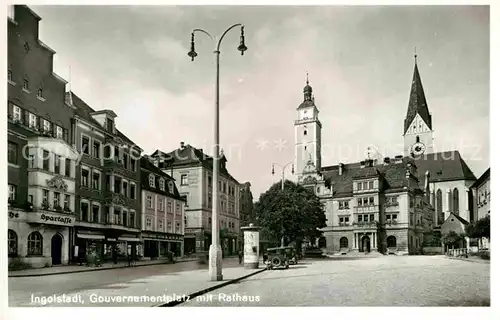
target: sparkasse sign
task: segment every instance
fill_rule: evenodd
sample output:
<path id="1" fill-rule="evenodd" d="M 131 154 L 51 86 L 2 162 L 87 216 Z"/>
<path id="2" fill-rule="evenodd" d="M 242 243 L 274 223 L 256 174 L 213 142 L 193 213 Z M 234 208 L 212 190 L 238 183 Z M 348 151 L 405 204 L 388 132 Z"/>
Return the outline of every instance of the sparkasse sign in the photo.
<path id="1" fill-rule="evenodd" d="M 37 223 L 49 224 L 53 225 L 72 226 L 74 225 L 75 219 L 74 217 L 62 214 L 57 214 L 43 213 L 37 212 L 29 215 L 28 222 Z"/>

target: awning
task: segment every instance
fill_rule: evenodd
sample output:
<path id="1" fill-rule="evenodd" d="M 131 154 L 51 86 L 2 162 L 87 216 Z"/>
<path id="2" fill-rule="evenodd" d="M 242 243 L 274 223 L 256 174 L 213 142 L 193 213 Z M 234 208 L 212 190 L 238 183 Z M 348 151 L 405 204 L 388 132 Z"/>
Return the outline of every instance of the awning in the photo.
<path id="1" fill-rule="evenodd" d="M 116 238 L 106 238 L 106 241 L 111 242 L 116 242 Z"/>
<path id="2" fill-rule="evenodd" d="M 85 234 L 77 234 L 78 239 L 79 238 L 86 239 L 103 239 L 106 238 L 102 235 Z"/>
<path id="3" fill-rule="evenodd" d="M 120 241 L 135 242 L 140 242 L 140 239 L 138 238 L 131 238 L 123 237 L 119 237 L 118 240 Z"/>

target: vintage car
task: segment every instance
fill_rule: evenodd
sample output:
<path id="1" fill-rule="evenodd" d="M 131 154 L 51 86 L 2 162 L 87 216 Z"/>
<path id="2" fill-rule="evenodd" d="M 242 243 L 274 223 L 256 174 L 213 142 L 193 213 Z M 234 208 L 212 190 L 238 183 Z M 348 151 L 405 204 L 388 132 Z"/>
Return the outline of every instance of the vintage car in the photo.
<path id="1" fill-rule="evenodd" d="M 265 263 L 268 269 L 284 268 L 288 270 L 290 262 L 289 256 L 292 249 L 292 247 L 277 247 L 275 248 L 268 248 L 264 263 Z M 293 261 L 296 261 L 295 257 Z"/>

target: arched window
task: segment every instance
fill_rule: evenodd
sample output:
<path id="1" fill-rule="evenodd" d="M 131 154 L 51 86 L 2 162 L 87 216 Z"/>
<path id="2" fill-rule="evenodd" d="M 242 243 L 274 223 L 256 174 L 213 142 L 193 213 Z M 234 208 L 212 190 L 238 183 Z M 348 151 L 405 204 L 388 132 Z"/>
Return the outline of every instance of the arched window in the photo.
<path id="1" fill-rule="evenodd" d="M 419 143 L 420 141 L 420 137 L 418 136 L 416 136 L 416 143 Z"/>
<path id="2" fill-rule="evenodd" d="M 389 236 L 387 239 L 387 247 L 390 248 L 396 247 L 396 237 L 394 236 Z"/>
<path id="3" fill-rule="evenodd" d="M 43 253 L 43 239 L 40 233 L 36 231 L 31 233 L 28 237 L 28 255 L 42 255 Z"/>
<path id="4" fill-rule="evenodd" d="M 348 248 L 348 241 L 347 237 L 342 237 L 340 240 L 340 246 L 341 250 L 343 248 Z"/>
<path id="5" fill-rule="evenodd" d="M 15 257 L 17 256 L 18 248 L 18 240 L 17 235 L 14 231 L 9 229 L 8 232 L 8 256 L 11 257 Z"/>
<path id="6" fill-rule="evenodd" d="M 307 135 L 307 130 L 304 130 L 304 135 Z"/>
<path id="7" fill-rule="evenodd" d="M 153 174 L 150 174 L 149 177 L 149 186 L 151 187 L 155 187 L 155 178 Z"/>
<path id="8" fill-rule="evenodd" d="M 454 188 L 452 195 L 452 212 L 456 214 L 459 214 L 459 192 L 457 188 Z"/>
<path id="9" fill-rule="evenodd" d="M 160 178 L 159 182 L 160 188 L 160 190 L 165 191 L 165 182 L 163 178 Z"/>
<path id="10" fill-rule="evenodd" d="M 442 192 L 439 188 L 436 194 L 436 210 L 438 217 L 438 223 L 441 224 L 444 222 L 442 218 L 443 207 L 442 198 Z"/>
<path id="11" fill-rule="evenodd" d="M 169 193 L 173 194 L 174 192 L 174 185 L 172 181 L 169 181 L 168 184 Z"/>

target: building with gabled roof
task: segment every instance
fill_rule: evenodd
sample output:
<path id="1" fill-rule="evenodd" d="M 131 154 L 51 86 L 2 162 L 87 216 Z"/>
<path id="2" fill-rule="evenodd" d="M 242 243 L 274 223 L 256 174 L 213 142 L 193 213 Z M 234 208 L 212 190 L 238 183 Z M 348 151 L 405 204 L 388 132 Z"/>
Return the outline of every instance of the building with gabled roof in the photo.
<path id="1" fill-rule="evenodd" d="M 184 253 L 208 251 L 212 240 L 212 194 L 213 182 L 212 178 L 213 158 L 205 154 L 203 150 L 181 142 L 179 149 L 168 152 L 156 150 L 150 157 L 154 164 L 174 178 L 181 196 L 185 198 L 186 202 L 185 214 L 186 218 L 184 240 Z M 234 255 L 242 247 L 240 232 L 240 184 L 228 171 L 226 166 L 227 158 L 222 154 L 219 161 L 219 210 L 219 224 L 222 250 L 224 255 Z"/>
<path id="2" fill-rule="evenodd" d="M 369 155 L 360 162 L 330 166 L 321 166 L 321 133 L 322 125 L 319 119 L 319 112 L 312 95 L 312 89 L 308 80 L 304 89 L 304 100 L 297 109 L 297 119 L 295 123 L 296 155 L 295 160 L 298 176 L 298 182 L 315 191 L 325 204 L 327 219 L 327 226 L 319 244 L 329 252 L 369 251 L 375 248 L 382 253 L 394 252 L 411 253 L 423 252 L 424 234 L 432 233 L 432 229 L 439 234 L 440 227 L 451 213 L 467 221 L 471 219 L 473 201 L 470 189 L 476 178 L 458 151 L 435 152 L 434 143 L 432 118 L 425 95 L 415 55 L 415 63 L 409 101 L 403 125 L 404 130 L 403 134 L 404 146 L 403 155 L 375 159 Z"/>

